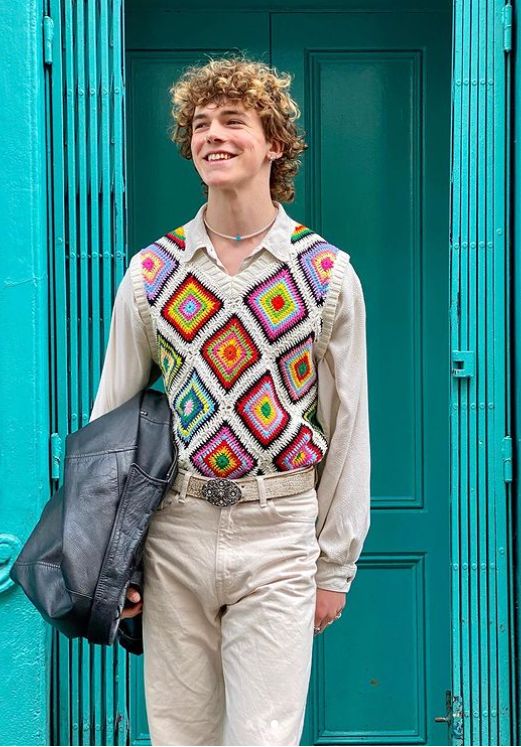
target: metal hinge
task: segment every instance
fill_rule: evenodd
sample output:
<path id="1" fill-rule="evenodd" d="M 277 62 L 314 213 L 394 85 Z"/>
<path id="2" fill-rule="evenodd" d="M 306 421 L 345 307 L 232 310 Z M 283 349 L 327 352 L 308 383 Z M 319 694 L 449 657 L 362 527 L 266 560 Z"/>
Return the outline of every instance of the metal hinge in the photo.
<path id="1" fill-rule="evenodd" d="M 474 376 L 475 364 L 475 356 L 474 351 L 468 351 L 452 350 L 452 375 L 456 377 L 470 377 Z"/>
<path id="2" fill-rule="evenodd" d="M 62 440 L 58 433 L 51 433 L 51 479 L 60 479 L 60 473 L 62 453 Z"/>
<path id="3" fill-rule="evenodd" d="M 509 1 L 502 9 L 502 13 L 504 32 L 503 42 L 504 44 L 504 51 L 508 53 L 512 50 L 512 20 L 513 10 L 512 6 Z"/>
<path id="4" fill-rule="evenodd" d="M 513 477 L 513 461 L 512 440 L 512 436 L 504 436 L 502 443 L 503 466 L 504 474 L 504 482 L 512 482 Z"/>
<path id="5" fill-rule="evenodd" d="M 44 64 L 52 65 L 53 61 L 53 49 L 54 27 L 54 23 L 52 18 L 47 15 L 43 17 L 43 36 L 44 58 Z"/>

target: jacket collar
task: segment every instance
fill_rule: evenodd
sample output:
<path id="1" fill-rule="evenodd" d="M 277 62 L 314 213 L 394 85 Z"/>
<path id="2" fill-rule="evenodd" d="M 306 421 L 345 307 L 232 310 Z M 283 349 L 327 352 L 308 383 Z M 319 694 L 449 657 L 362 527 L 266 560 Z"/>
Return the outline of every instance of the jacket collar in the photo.
<path id="1" fill-rule="evenodd" d="M 291 237 L 297 223 L 288 215 L 280 202 L 273 201 L 278 208 L 278 214 L 273 224 L 261 243 L 261 247 L 266 249 L 280 260 L 285 261 L 289 259 L 292 246 Z M 189 261 L 198 249 L 207 249 L 211 242 L 206 229 L 203 218 L 203 214 L 207 201 L 199 209 L 193 219 L 184 225 L 185 237 L 185 248 L 183 254 L 183 261 Z M 260 251 L 259 247 L 255 252 Z"/>

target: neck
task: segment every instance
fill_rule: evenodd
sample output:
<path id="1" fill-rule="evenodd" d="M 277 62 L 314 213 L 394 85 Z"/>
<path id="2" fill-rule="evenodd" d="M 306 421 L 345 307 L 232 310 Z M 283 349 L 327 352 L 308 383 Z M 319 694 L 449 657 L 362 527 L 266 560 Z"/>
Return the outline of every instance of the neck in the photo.
<path id="1" fill-rule="evenodd" d="M 249 198 L 245 199 L 240 196 L 231 199 L 225 195 L 211 193 L 208 199 L 205 215 L 205 220 L 216 231 L 232 236 L 241 235 L 247 235 L 260 230 L 276 217 L 278 206 L 271 198 L 269 194 L 264 198 L 259 200 Z"/>

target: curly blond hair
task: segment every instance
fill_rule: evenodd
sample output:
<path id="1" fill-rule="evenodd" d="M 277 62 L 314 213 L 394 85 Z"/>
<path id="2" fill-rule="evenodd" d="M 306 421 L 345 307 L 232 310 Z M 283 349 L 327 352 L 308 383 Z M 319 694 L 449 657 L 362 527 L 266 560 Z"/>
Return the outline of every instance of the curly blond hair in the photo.
<path id="1" fill-rule="evenodd" d="M 295 199 L 294 178 L 301 164 L 298 156 L 309 147 L 304 140 L 304 131 L 299 132 L 295 123 L 301 113 L 298 106 L 287 91 L 294 77 L 288 73 L 280 73 L 274 68 L 261 61 L 252 60 L 241 53 L 216 59 L 210 58 L 208 63 L 201 66 L 193 65 L 186 68 L 178 79 L 169 89 L 172 104 L 171 113 L 173 124 L 168 130 L 170 139 L 179 146 L 180 155 L 191 161 L 192 120 L 196 106 L 204 106 L 209 103 L 221 104 L 226 100 L 239 100 L 246 109 L 256 108 L 262 123 L 266 141 L 276 140 L 283 145 L 282 155 L 272 161 L 270 180 L 270 192 L 273 200 L 290 203 Z M 208 196 L 208 187 L 203 180 L 202 185 L 204 195 Z"/>

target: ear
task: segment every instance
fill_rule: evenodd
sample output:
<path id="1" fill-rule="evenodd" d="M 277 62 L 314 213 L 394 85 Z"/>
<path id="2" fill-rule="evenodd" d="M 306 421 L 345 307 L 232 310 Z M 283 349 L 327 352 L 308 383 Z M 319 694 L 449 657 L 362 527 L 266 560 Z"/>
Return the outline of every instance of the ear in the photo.
<path id="1" fill-rule="evenodd" d="M 274 161 L 282 155 L 284 146 L 282 142 L 276 140 L 272 140 L 269 144 L 270 147 L 268 151 L 272 154 L 277 154 L 273 158 Z"/>

